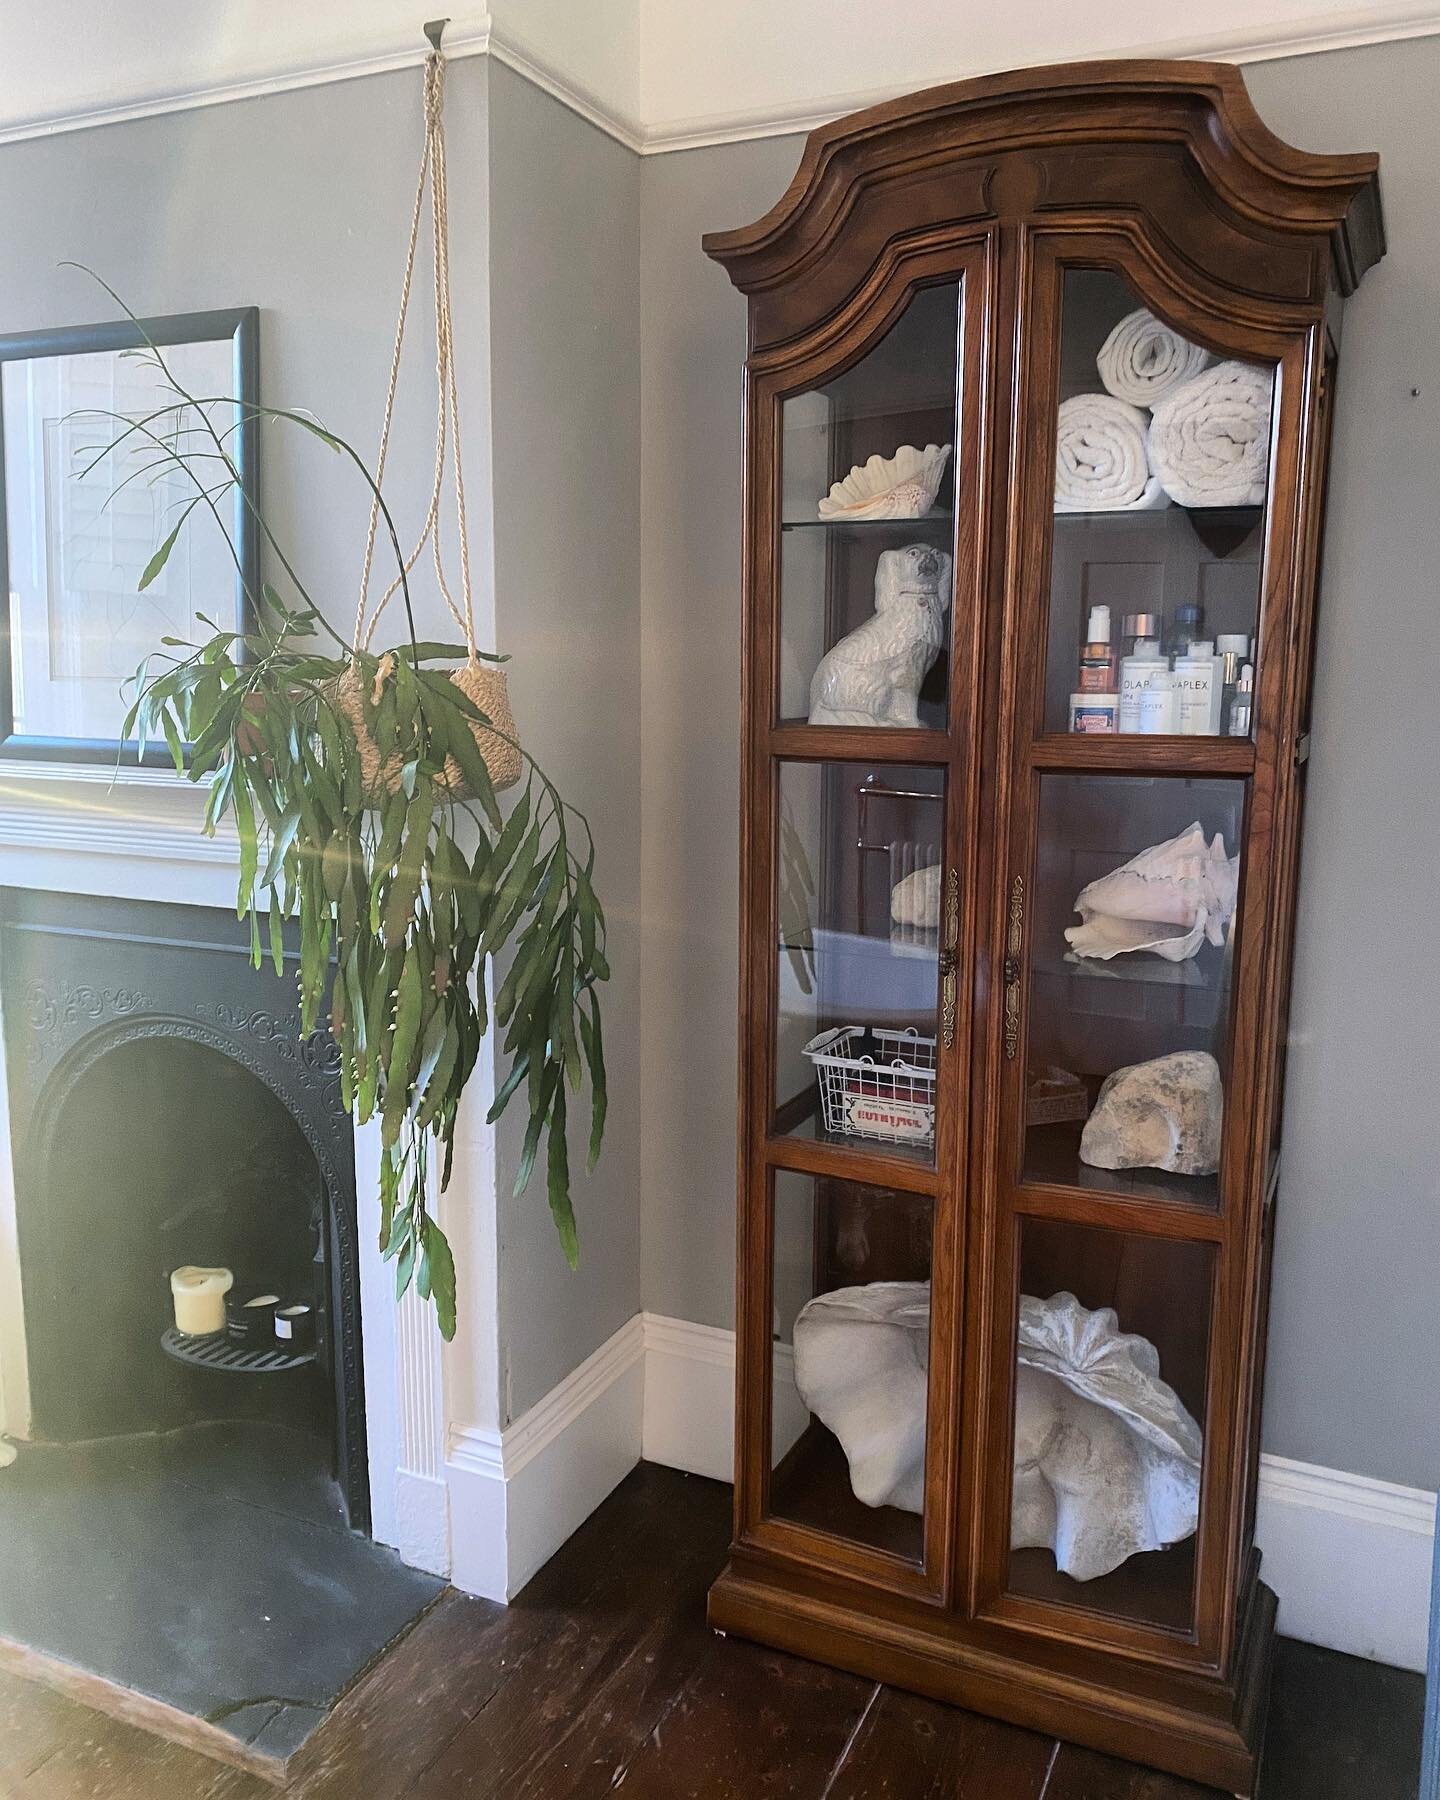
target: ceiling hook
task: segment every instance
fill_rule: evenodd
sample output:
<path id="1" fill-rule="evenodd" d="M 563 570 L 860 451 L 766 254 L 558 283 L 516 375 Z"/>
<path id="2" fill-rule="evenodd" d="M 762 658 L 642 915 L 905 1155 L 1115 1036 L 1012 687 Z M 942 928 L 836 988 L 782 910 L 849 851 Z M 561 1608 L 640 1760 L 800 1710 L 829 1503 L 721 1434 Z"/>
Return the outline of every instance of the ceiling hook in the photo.
<path id="1" fill-rule="evenodd" d="M 446 25 L 450 22 L 447 17 L 426 22 L 423 27 L 424 34 L 429 41 L 435 54 L 440 54 L 442 36 Z"/>

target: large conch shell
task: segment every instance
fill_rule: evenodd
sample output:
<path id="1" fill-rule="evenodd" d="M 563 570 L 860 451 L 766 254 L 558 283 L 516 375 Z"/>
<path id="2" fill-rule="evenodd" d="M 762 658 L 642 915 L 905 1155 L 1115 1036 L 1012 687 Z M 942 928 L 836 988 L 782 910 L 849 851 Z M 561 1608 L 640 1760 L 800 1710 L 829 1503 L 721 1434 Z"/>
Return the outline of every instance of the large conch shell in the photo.
<path id="1" fill-rule="evenodd" d="M 1221 946 L 1234 912 L 1238 889 L 1238 856 L 1228 858 L 1221 833 L 1208 843 L 1198 821 L 1174 838 L 1145 850 L 1120 867 L 1084 887 L 1073 904 L 1083 923 L 1064 930 L 1072 958 L 1108 960 L 1120 954 L 1145 950 L 1177 963 L 1195 956 L 1204 940 Z"/>
<path id="2" fill-rule="evenodd" d="M 1113 1309 L 1087 1310 L 1067 1291 L 1044 1300 L 1022 1295 L 1019 1312 L 1011 1547 L 1052 1547 L 1059 1568 L 1081 1582 L 1107 1574 L 1137 1552 L 1163 1548 L 1190 1536 L 1197 1527 L 1201 1430 L 1159 1372 L 1159 1354 L 1147 1338 L 1121 1332 Z M 802 1402 L 838 1439 L 848 1459 L 852 1489 L 863 1503 L 919 1513 L 923 1507 L 930 1289 L 924 1282 L 881 1282 L 836 1290 L 806 1304 L 794 1327 L 795 1379 Z"/>
<path id="3" fill-rule="evenodd" d="M 934 503 L 952 446 L 930 444 L 922 451 L 910 445 L 901 445 L 890 459 L 873 454 L 864 465 L 854 466 L 847 477 L 831 486 L 828 497 L 817 503 L 821 518 L 858 519 L 907 519 L 924 517 Z"/>

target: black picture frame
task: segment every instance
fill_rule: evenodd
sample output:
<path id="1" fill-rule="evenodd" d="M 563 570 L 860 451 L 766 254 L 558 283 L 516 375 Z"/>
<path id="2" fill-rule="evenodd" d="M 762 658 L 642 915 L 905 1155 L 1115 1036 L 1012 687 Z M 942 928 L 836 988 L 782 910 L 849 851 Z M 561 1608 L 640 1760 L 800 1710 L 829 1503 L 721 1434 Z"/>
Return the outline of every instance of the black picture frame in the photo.
<path id="1" fill-rule="evenodd" d="M 7 363 L 39 358 L 141 349 L 150 343 L 161 350 L 174 345 L 229 341 L 231 349 L 232 396 L 241 403 L 242 418 L 236 433 L 234 456 L 241 482 L 234 494 L 234 541 L 239 565 L 235 581 L 234 629 L 248 633 L 255 623 L 251 598 L 260 589 L 259 476 L 259 308 L 246 307 L 0 335 L 0 375 Z M 15 726 L 4 427 L 0 416 L 0 758 L 79 763 L 116 762 L 129 766 L 173 767 L 165 744 L 147 744 L 142 756 L 135 741 L 54 737 L 16 733 Z"/>

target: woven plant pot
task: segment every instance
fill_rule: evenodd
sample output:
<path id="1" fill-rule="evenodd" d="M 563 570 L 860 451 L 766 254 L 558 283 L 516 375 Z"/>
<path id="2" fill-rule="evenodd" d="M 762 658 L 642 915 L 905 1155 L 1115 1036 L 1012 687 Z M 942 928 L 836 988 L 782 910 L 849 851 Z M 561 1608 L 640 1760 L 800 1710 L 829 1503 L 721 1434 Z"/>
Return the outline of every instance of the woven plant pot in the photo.
<path id="1" fill-rule="evenodd" d="M 519 780 L 523 767 L 504 669 L 478 660 L 452 672 L 450 678 L 491 721 L 496 730 L 472 722 L 471 728 L 496 791 L 511 787 Z M 404 760 L 396 754 L 383 766 L 365 715 L 362 680 L 351 667 L 335 681 L 334 691 L 336 704 L 351 726 L 360 756 L 362 781 L 367 800 L 380 801 L 400 787 Z M 474 798 L 454 757 L 447 757 L 444 770 L 435 785 L 455 800 Z"/>

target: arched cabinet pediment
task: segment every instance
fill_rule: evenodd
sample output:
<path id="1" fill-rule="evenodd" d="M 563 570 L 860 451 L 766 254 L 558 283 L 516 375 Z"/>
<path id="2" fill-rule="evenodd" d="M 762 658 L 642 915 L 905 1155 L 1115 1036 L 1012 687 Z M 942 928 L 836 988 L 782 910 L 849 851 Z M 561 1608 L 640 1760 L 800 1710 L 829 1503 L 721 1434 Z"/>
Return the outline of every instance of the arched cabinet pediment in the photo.
<path id="1" fill-rule="evenodd" d="M 812 133 L 794 179 L 774 208 L 753 226 L 706 235 L 703 246 L 749 297 L 753 351 L 790 339 L 846 304 L 903 223 L 910 240 L 972 224 L 1066 224 L 1100 216 L 1146 215 L 1171 239 L 1176 259 L 1222 274 L 1226 286 L 1261 299 L 1319 304 L 1329 284 L 1346 296 L 1385 250 L 1375 155 L 1308 155 L 1281 142 L 1258 119 L 1238 70 L 1222 64 L 1097 62 L 962 81 L 849 116 Z"/>
<path id="2" fill-rule="evenodd" d="M 715 1624 L 1245 1794 L 1253 1791 L 1275 1614 L 1253 1543 L 1260 1401 L 1318 562 L 1341 303 L 1384 248 L 1375 157 L 1308 155 L 1272 136 L 1229 66 L 1137 61 L 1026 71 L 957 84 L 858 113 L 812 134 L 791 187 L 761 221 L 703 240 L 747 298 L 737 1479 L 733 1555 L 709 1602 Z"/>

